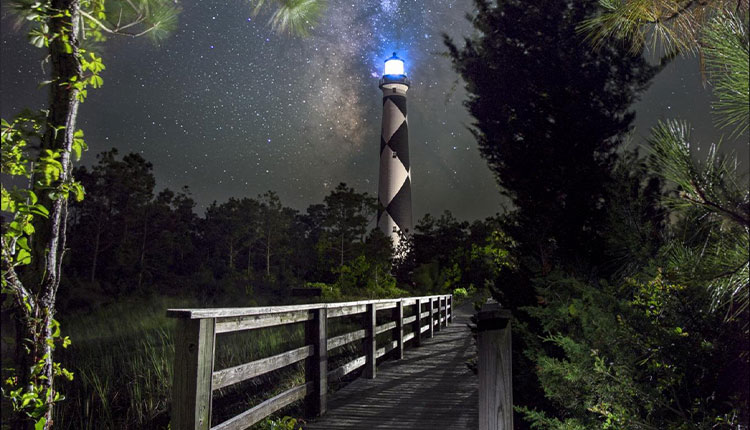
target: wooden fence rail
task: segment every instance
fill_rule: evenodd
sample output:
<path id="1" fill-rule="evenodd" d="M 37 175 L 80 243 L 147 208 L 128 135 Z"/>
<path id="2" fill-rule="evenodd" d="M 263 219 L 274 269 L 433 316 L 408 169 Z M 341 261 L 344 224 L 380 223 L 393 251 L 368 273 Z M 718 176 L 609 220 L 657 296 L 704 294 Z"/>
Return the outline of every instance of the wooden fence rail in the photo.
<path id="1" fill-rule="evenodd" d="M 197 309 L 169 309 L 166 315 L 177 319 L 171 423 L 174 430 L 230 430 L 247 428 L 278 410 L 298 400 L 305 399 L 307 415 L 318 416 L 326 413 L 327 379 L 342 377 L 361 367 L 366 378 L 376 378 L 377 359 L 392 351 L 393 358 L 402 359 L 405 344 L 409 342 L 419 347 L 423 333 L 430 337 L 453 320 L 453 295 L 440 295 L 408 298 L 271 307 Z M 305 323 L 305 346 L 222 370 L 214 370 L 216 334 L 264 328 L 296 323 Z M 215 426 L 211 426 L 212 394 L 215 391 L 305 360 L 305 383 L 283 392 Z M 328 372 L 328 351 L 360 340 L 364 342 L 364 355 Z M 360 325 L 355 331 L 328 338 L 328 320 L 335 318 L 361 314 Z M 377 326 L 377 311 L 392 309 L 388 322 Z M 377 345 L 377 334 L 393 331 L 393 340 L 381 345 Z M 404 318 L 404 308 L 412 306 L 414 315 Z M 411 325 L 413 331 L 404 335 L 404 327 Z"/>

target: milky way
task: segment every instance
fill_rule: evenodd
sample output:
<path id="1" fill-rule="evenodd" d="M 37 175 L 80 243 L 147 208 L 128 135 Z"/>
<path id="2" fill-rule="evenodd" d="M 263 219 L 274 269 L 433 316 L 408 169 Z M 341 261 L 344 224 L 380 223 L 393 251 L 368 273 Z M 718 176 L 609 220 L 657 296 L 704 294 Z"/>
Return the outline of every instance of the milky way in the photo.
<path id="1" fill-rule="evenodd" d="M 466 96 L 443 53 L 442 32 L 459 39 L 473 32 L 464 15 L 471 10 L 471 2 L 430 0 L 330 1 L 322 19 L 307 39 L 275 35 L 268 25 L 268 12 L 253 17 L 248 1 L 184 1 L 178 30 L 157 47 L 145 40 L 115 39 L 105 44 L 102 54 L 105 62 L 104 87 L 91 93 L 81 108 L 80 126 L 84 129 L 90 148 L 83 162 L 94 162 L 96 153 L 116 146 L 121 153 L 138 152 L 153 163 L 158 186 L 178 189 L 187 184 L 201 208 L 213 201 L 246 196 L 253 197 L 268 190 L 278 191 L 283 203 L 300 209 L 319 201 L 340 181 L 373 195 L 377 193 L 381 96 L 378 84 L 384 60 L 395 51 L 404 59 L 412 84 L 408 96 L 413 198 L 416 217 L 449 209 L 461 218 L 471 219 L 491 215 L 500 210 L 502 201 L 490 173 L 465 126 L 471 122 L 460 102 Z M 656 118 L 685 116 L 698 128 L 710 130 L 707 97 L 693 62 L 676 63 L 659 78 L 637 109 L 649 116 L 637 124 L 642 136 Z M 2 117 L 7 118 L 24 106 L 41 108 L 46 95 L 35 87 L 44 78 L 39 63 L 41 52 L 28 46 L 23 35 L 10 30 L 8 17 L 2 19 Z M 712 130 L 701 135 L 706 143 L 715 137 Z"/>

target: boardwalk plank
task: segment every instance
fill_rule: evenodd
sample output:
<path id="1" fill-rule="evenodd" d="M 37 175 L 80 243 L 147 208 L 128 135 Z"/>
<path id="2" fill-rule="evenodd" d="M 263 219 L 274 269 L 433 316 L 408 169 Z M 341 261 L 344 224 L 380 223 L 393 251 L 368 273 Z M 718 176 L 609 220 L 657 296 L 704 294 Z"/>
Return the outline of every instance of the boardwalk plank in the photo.
<path id="1" fill-rule="evenodd" d="M 403 360 L 385 362 L 378 366 L 376 379 L 360 378 L 328 397 L 328 412 L 318 419 L 309 421 L 305 426 L 305 430 L 367 430 L 372 429 L 407 430 L 472 430 L 478 427 L 478 379 L 464 363 L 475 354 L 475 345 L 466 325 L 469 321 L 470 306 L 457 307 L 453 323 L 428 339 L 422 338 L 422 347 L 405 349 Z"/>

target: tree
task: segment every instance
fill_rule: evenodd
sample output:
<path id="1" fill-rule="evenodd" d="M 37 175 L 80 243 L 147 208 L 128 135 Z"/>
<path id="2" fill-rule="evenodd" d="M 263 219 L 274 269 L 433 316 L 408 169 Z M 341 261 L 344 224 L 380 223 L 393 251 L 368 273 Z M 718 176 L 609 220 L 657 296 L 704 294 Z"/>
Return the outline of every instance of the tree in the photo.
<path id="1" fill-rule="evenodd" d="M 639 53 L 648 46 L 655 50 L 659 49 L 694 54 L 702 50 L 702 30 L 713 19 L 726 11 L 747 11 L 748 2 L 744 0 L 687 1 L 683 0 L 648 0 L 644 1 L 628 0 L 599 1 L 601 8 L 597 14 L 584 20 L 579 27 L 596 46 L 600 46 L 612 38 L 627 40 L 633 52 Z"/>
<path id="2" fill-rule="evenodd" d="M 601 1 L 600 13 L 583 21 L 580 29 L 596 48 L 616 38 L 628 44 L 632 52 L 641 53 L 649 44 L 654 51 L 661 50 L 687 55 L 698 54 L 701 58 L 701 65 L 708 73 L 708 78 L 714 85 L 714 91 L 717 99 L 713 107 L 720 127 L 735 126 L 734 135 L 741 135 L 748 130 L 747 105 L 748 81 L 750 77 L 748 71 L 748 0 L 718 0 L 709 2 L 673 0 L 664 1 L 654 0 L 643 1 L 623 0 L 619 1 Z"/>
<path id="3" fill-rule="evenodd" d="M 80 201 L 84 191 L 71 175 L 72 162 L 85 148 L 82 131 L 75 129 L 79 105 L 86 97 L 88 87 L 98 88 L 104 82 L 99 73 L 105 69 L 102 61 L 95 53 L 81 47 L 82 33 L 88 30 L 93 40 L 103 40 L 104 3 L 100 1 L 82 3 L 76 0 L 51 0 L 40 2 L 18 1 L 11 4 L 18 16 L 30 24 L 29 36 L 32 44 L 46 50 L 50 68 L 48 108 L 43 115 L 23 113 L 11 123 L 3 121 L 3 153 L 14 153 L 14 158 L 4 165 L 1 173 L 29 178 L 30 186 L 26 189 L 9 191 L 3 186 L 3 210 L 12 213 L 13 220 L 4 231 L 2 243 L 2 291 L 11 297 L 18 324 L 17 380 L 2 392 L 10 398 L 20 426 L 52 427 L 52 404 L 62 397 L 54 388 L 54 378 L 62 373 L 60 366 L 53 361 L 54 340 L 59 337 L 59 326 L 54 317 L 64 253 L 69 191 L 74 191 Z M 125 25 L 131 28 L 161 28 L 161 21 L 152 21 L 155 11 L 177 13 L 174 4 L 156 0 L 131 7 L 142 12 L 124 18 L 136 17 Z M 18 274 L 23 267 L 33 262 L 37 266 Z M 124 8 L 130 8 L 132 3 L 122 2 Z"/>
<path id="4" fill-rule="evenodd" d="M 265 271 L 266 277 L 271 278 L 271 260 L 272 256 L 282 256 L 289 253 L 289 248 L 284 246 L 288 244 L 290 231 L 297 212 L 288 208 L 284 208 L 278 196 L 275 192 L 269 191 L 261 196 L 260 242 L 265 258 Z"/>
<path id="5" fill-rule="evenodd" d="M 354 189 L 348 187 L 342 182 L 324 198 L 323 223 L 325 234 L 318 243 L 323 253 L 333 249 L 336 253 L 339 267 L 345 265 L 345 258 L 354 241 L 363 242 L 369 225 L 373 218 L 376 208 L 376 200 L 365 193 L 356 193 Z"/>
<path id="6" fill-rule="evenodd" d="M 711 145 L 704 161 L 699 162 L 693 149 L 699 146 L 690 136 L 687 123 L 669 119 L 653 129 L 648 142 L 651 150 L 651 170 L 672 186 L 672 192 L 665 202 L 672 212 L 668 239 L 656 257 L 646 262 L 629 278 L 599 284 L 558 276 L 540 280 L 540 292 L 546 305 L 526 309 L 543 328 L 545 345 L 537 341 L 529 351 L 547 398 L 556 406 L 545 411 L 523 408 L 534 427 L 554 429 L 585 428 L 738 429 L 750 426 L 750 361 L 748 297 L 750 270 L 750 195 L 735 156 L 722 154 L 717 145 Z M 750 113 L 746 72 L 747 48 L 747 17 L 724 11 L 710 18 L 703 27 L 701 48 L 717 88 L 717 101 L 746 100 L 718 113 L 720 124 L 746 128 Z"/>
<path id="7" fill-rule="evenodd" d="M 39 1 L 17 0 L 11 4 L 21 20 L 30 24 L 29 35 L 31 43 L 46 50 L 50 73 L 48 84 L 49 104 L 42 115 L 22 113 L 12 122 L 2 121 L 2 154 L 14 154 L 3 166 L 2 174 L 27 178 L 31 185 L 26 189 L 2 190 L 2 210 L 11 214 L 12 221 L 3 225 L 2 248 L 2 292 L 10 296 L 19 323 L 18 344 L 25 343 L 24 347 L 19 346 L 17 378 L 6 391 L 22 425 L 48 429 L 52 426 L 52 404 L 60 398 L 54 387 L 54 380 L 61 370 L 53 361 L 54 339 L 60 335 L 54 316 L 64 254 L 69 192 L 73 191 L 78 199 L 83 198 L 83 190 L 72 176 L 72 160 L 78 158 L 85 145 L 82 132 L 76 129 L 79 104 L 86 98 L 88 88 L 97 88 L 104 83 L 100 74 L 105 65 L 94 52 L 82 46 L 82 42 L 103 42 L 109 35 L 163 37 L 176 23 L 177 3 L 167 0 L 149 0 L 134 2 L 127 0 L 47 0 Z M 272 19 L 275 29 L 302 33 L 315 24 L 323 5 L 319 0 L 283 1 L 274 2 L 280 7 Z M 19 274 L 21 267 L 33 262 L 37 270 Z M 259 6 L 268 2 L 257 0 Z"/>
<path id="8" fill-rule="evenodd" d="M 582 20 L 596 11 L 596 1 L 560 1 L 542 0 L 532 3 L 515 0 L 502 0 L 493 5 L 488 0 L 478 0 L 472 22 L 478 33 L 465 41 L 461 49 L 446 35 L 445 42 L 454 66 L 465 82 L 469 97 L 465 104 L 474 119 L 471 129 L 486 160 L 504 194 L 511 199 L 514 209 L 508 216 L 505 229 L 524 255 L 534 258 L 537 271 L 546 272 L 559 263 L 585 271 L 594 270 L 601 265 L 605 246 L 603 235 L 607 207 L 612 197 L 607 193 L 619 149 L 634 117 L 629 108 L 659 69 L 648 65 L 640 56 L 630 54 L 627 49 L 617 44 L 602 45 L 597 51 L 588 50 L 576 28 Z"/>

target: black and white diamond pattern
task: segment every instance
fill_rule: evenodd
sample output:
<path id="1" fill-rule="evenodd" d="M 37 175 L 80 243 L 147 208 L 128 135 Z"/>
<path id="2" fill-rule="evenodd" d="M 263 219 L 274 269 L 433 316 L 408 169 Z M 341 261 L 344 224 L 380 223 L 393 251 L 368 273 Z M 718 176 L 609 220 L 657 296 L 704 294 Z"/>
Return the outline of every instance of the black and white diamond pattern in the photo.
<path id="1" fill-rule="evenodd" d="M 378 194 L 379 200 L 378 223 L 379 228 L 393 239 L 394 245 L 398 246 L 399 238 L 398 232 L 409 233 L 412 228 L 412 218 L 410 172 L 408 140 L 408 126 L 405 95 L 407 87 L 403 85 L 386 85 L 381 87 L 384 93 L 383 102 L 383 115 L 381 136 L 380 165 L 380 173 Z"/>

